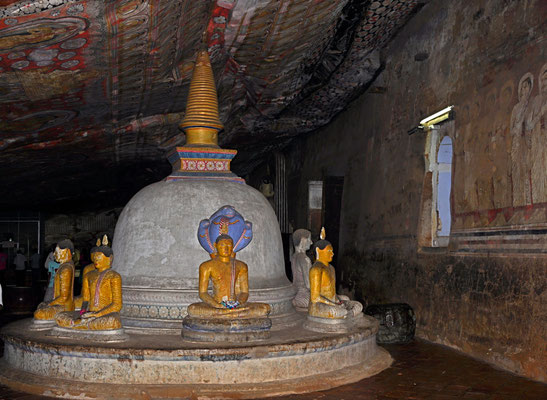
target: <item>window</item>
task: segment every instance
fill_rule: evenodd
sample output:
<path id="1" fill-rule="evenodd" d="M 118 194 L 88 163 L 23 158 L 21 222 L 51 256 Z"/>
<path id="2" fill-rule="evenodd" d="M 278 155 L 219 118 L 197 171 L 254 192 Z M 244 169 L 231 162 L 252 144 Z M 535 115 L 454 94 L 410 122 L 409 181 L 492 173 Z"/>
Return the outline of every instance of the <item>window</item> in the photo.
<path id="1" fill-rule="evenodd" d="M 450 198 L 452 175 L 452 141 L 449 136 L 445 136 L 441 141 L 437 155 L 436 171 L 437 178 L 435 181 L 435 171 L 433 174 L 433 187 L 436 187 L 436 236 L 437 243 L 433 242 L 433 246 L 447 246 L 450 233 L 451 221 L 451 215 Z"/>
<path id="2" fill-rule="evenodd" d="M 318 235 L 321 228 L 322 222 L 323 194 L 323 181 L 308 181 L 308 229 L 311 231 L 312 235 Z"/>
<path id="3" fill-rule="evenodd" d="M 448 246 L 452 222 L 451 205 L 452 169 L 453 150 L 452 139 L 447 133 L 453 127 L 452 121 L 439 129 L 435 128 L 428 131 L 428 135 L 425 154 L 426 168 L 423 188 L 420 227 L 418 242 L 421 247 L 444 247 Z"/>

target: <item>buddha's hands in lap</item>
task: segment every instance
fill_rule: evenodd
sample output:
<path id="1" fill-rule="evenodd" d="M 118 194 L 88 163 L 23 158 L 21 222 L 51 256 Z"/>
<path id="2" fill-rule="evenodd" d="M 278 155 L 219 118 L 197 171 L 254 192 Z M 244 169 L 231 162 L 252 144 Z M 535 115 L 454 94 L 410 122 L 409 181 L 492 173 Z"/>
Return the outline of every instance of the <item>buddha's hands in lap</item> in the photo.
<path id="1" fill-rule="evenodd" d="M 244 305 L 245 304 L 236 306 L 238 307 L 233 308 L 229 308 L 224 305 L 220 303 L 215 302 L 215 303 L 209 305 L 216 309 L 222 310 L 228 313 L 236 313 L 240 311 L 245 311 L 249 309 L 249 307 Z"/>
<path id="2" fill-rule="evenodd" d="M 249 307 L 244 305 L 241 305 L 237 307 L 232 309 L 226 309 L 227 312 L 231 312 L 235 313 L 243 311 L 245 311 L 249 310 Z"/>

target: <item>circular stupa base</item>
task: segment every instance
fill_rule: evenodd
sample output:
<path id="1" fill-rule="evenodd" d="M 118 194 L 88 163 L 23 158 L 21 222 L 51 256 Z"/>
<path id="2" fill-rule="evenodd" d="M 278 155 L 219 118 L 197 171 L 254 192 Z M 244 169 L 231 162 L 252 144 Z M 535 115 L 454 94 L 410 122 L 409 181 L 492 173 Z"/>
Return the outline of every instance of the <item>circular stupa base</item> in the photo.
<path id="1" fill-rule="evenodd" d="M 270 338 L 259 342 L 237 343 L 198 343 L 185 340 L 178 335 L 142 335 L 130 334 L 128 340 L 122 343 L 88 344 L 84 342 L 47 336 L 46 332 L 28 331 L 29 320 L 19 321 L 5 327 L 2 334 L 5 344 L 4 356 L 0 361 L 0 382 L 15 389 L 35 394 L 80 399 L 114 398 L 119 399 L 132 398 L 252 398 L 318 391 L 357 381 L 375 374 L 388 367 L 392 361 L 390 354 L 376 345 L 377 321 L 367 316 L 364 324 L 345 334 L 328 334 L 308 331 L 301 327 L 306 315 L 302 315 L 301 321 L 298 327 L 272 332 Z"/>

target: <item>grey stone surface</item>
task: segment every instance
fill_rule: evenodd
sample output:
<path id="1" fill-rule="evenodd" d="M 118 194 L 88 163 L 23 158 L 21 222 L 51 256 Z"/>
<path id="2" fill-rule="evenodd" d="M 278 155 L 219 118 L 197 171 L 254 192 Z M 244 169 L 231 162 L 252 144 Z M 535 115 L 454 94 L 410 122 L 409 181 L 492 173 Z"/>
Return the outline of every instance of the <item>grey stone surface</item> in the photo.
<path id="1" fill-rule="evenodd" d="M 249 269 L 250 301 L 266 302 L 272 305 L 272 317 L 295 313 L 291 303 L 295 291 L 285 274 L 281 236 L 276 216 L 270 205 L 261 193 L 249 186 L 233 182 L 214 180 L 176 180 L 158 182 L 144 188 L 131 199 L 122 212 L 117 223 L 113 240 L 114 261 L 112 267 L 122 275 L 124 308 L 121 313 L 126 327 L 167 327 L 180 329 L 180 322 L 186 314 L 186 307 L 191 303 L 198 301 L 198 273 L 200 264 L 209 259 L 209 254 L 201 248 L 197 239 L 197 231 L 200 220 L 208 218 L 223 205 L 231 205 L 247 220 L 253 222 L 253 240 L 248 246 L 237 254 L 237 258 L 246 263 Z"/>
<path id="2" fill-rule="evenodd" d="M 126 334 L 124 329 L 100 330 L 79 330 L 60 327 L 56 326 L 45 335 L 58 338 L 72 339 L 80 341 L 100 343 L 113 343 L 122 342 L 128 340 L 129 336 Z"/>
<path id="3" fill-rule="evenodd" d="M 55 327 L 56 326 L 55 321 L 51 320 L 39 320 L 33 319 L 31 324 L 27 328 L 31 331 L 40 331 L 49 330 Z"/>
<path id="4" fill-rule="evenodd" d="M 199 318 L 187 316 L 183 319 L 182 329 L 182 337 L 187 340 L 210 342 L 249 342 L 262 340 L 270 338 L 270 330 L 272 323 L 269 318 L 253 318 L 231 319 Z"/>
<path id="5" fill-rule="evenodd" d="M 370 316 L 366 316 L 362 313 L 358 313 L 356 316 L 339 319 L 331 318 L 325 318 L 315 317 L 308 315 L 303 324 L 304 328 L 311 331 L 323 333 L 346 333 L 356 329 L 360 329 L 375 324 L 376 320 Z"/>
<path id="6" fill-rule="evenodd" d="M 240 398 L 259 397 L 324 389 L 356 381 L 379 372 L 391 364 L 391 356 L 377 345 L 375 339 L 379 323 L 370 316 L 370 323 L 353 329 L 345 334 L 320 334 L 304 330 L 301 326 L 272 333 L 270 338 L 263 341 L 248 343 L 197 343 L 172 335 L 131 335 L 124 343 L 104 343 L 99 345 L 72 338 L 55 338 L 44 332 L 28 332 L 29 320 L 18 321 L 5 327 L 2 333 L 5 343 L 4 357 L 0 361 L 0 383 L 38 394 L 53 395 L 66 398 L 143 398 L 141 393 L 150 393 L 149 398 L 185 398 L 196 396 L 219 398 L 228 393 Z"/>

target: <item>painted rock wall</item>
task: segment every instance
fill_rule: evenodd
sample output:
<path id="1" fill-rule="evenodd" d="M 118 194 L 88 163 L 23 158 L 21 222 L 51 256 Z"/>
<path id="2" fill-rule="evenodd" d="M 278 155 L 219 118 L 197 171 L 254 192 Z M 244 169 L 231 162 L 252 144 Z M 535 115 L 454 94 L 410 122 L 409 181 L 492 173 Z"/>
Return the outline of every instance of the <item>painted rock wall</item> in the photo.
<path id="1" fill-rule="evenodd" d="M 547 381 L 547 312 L 547 135 L 545 119 L 547 80 L 544 35 L 547 6 L 541 1 L 516 2 L 481 0 L 464 5 L 446 0 L 428 3 L 399 33 L 386 49 L 382 58 L 385 68 L 367 92 L 325 128 L 292 145 L 286 154 L 290 160 L 292 192 L 290 217 L 297 228 L 306 226 L 307 181 L 321 179 L 326 176 L 344 176 L 339 259 L 340 285 L 353 292 L 356 298 L 370 302 L 407 302 L 417 311 L 419 336 L 456 348 L 505 368 L 538 380 Z M 442 132 L 452 138 L 453 152 L 451 197 L 452 223 L 449 246 L 442 248 L 421 247 L 427 206 L 431 196 L 431 185 L 427 185 L 427 132 L 406 135 L 423 118 L 451 104 L 455 106 L 455 120 L 444 125 Z"/>

